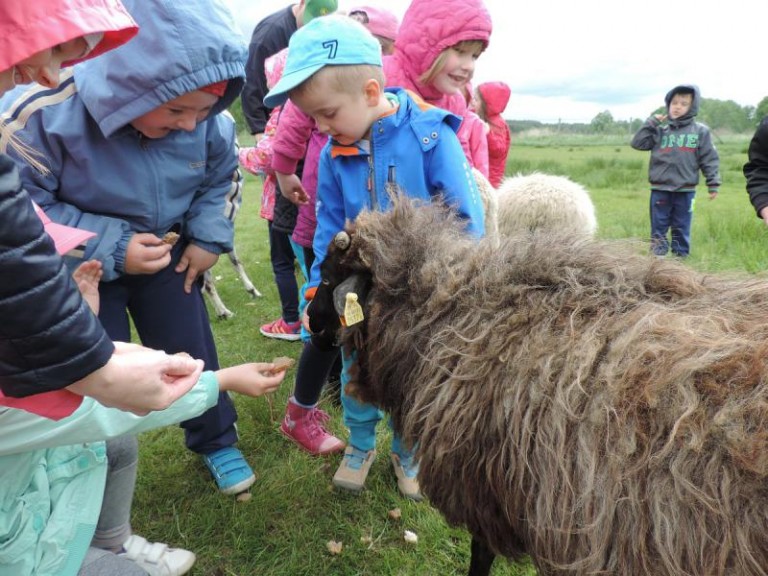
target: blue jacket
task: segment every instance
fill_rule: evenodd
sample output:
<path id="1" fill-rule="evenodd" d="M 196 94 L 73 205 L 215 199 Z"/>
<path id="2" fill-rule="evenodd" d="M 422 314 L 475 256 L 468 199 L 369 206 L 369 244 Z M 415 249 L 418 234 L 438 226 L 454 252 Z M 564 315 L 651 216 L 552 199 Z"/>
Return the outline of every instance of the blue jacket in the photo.
<path id="1" fill-rule="evenodd" d="M 8 130 L 36 150 L 51 171 L 44 175 L 27 165 L 22 165 L 22 178 L 29 193 L 53 220 L 98 233 L 87 245 L 85 257 L 99 259 L 104 265 L 104 281 L 113 280 L 123 272 L 126 246 L 134 232 L 151 232 L 160 236 L 178 224 L 185 239 L 215 254 L 232 249 L 234 216 L 239 206 L 241 181 L 237 166 L 235 125 L 230 115 L 220 113 L 235 100 L 244 82 L 245 44 L 228 10 L 216 0 L 130 0 L 125 4 L 141 28 L 136 39 L 63 75 L 61 85 L 52 91 L 41 87 L 13 90 L 0 101 Z M 160 139 L 144 139 L 129 122 L 186 93 L 221 80 L 229 80 L 226 92 L 206 119 L 191 132 L 175 131 Z"/>
<path id="2" fill-rule="evenodd" d="M 387 190 L 394 184 L 407 196 L 431 201 L 439 195 L 446 204 L 455 208 L 459 216 L 467 220 L 467 231 L 481 237 L 484 233 L 484 210 L 471 169 L 456 134 L 462 119 L 444 110 L 416 101 L 404 89 L 387 89 L 388 96 L 395 99 L 399 105 L 395 113 L 379 118 L 371 128 L 371 142 L 361 141 L 352 146 L 341 146 L 331 140 L 321 152 L 316 203 L 317 213 L 317 226 L 313 243 L 315 255 L 309 286 L 318 286 L 320 279 L 320 265 L 325 257 L 329 243 L 337 232 L 343 229 L 346 220 L 354 220 L 363 209 L 386 210 L 391 205 Z"/>
<path id="3" fill-rule="evenodd" d="M 0 154 L 0 280 L 0 389 L 7 396 L 19 397 L 64 388 L 105 365 L 112 355 L 114 347 L 101 325 L 82 298 L 36 213 L 28 195 L 22 188 L 17 169 L 9 157 Z"/>

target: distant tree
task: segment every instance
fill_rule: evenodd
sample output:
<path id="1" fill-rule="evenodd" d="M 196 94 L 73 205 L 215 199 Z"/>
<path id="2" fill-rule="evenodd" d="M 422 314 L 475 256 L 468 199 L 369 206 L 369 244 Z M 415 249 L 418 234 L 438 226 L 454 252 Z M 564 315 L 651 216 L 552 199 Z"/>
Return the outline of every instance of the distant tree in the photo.
<path id="1" fill-rule="evenodd" d="M 614 119 L 610 111 L 606 110 L 599 113 L 592 119 L 590 125 L 593 131 L 599 133 L 605 133 L 612 130 L 614 123 Z"/>
<path id="2" fill-rule="evenodd" d="M 768 96 L 765 96 L 760 102 L 757 106 L 754 113 L 754 123 L 756 124 L 760 123 L 762 119 L 768 115 Z"/>

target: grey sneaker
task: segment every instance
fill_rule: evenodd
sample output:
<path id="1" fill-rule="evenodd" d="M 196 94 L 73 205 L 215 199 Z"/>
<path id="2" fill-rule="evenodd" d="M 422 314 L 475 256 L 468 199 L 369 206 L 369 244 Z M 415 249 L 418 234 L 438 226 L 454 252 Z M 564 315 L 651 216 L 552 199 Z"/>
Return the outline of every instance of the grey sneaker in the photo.
<path id="1" fill-rule="evenodd" d="M 413 458 L 404 458 L 393 452 L 391 455 L 391 459 L 397 479 L 398 488 L 402 495 L 414 501 L 421 501 L 423 498 L 417 478 L 418 470 L 418 465 Z"/>
<path id="2" fill-rule="evenodd" d="M 333 485 L 340 488 L 355 492 L 359 492 L 363 489 L 365 481 L 376 455 L 376 450 L 371 450 L 367 452 L 357 449 L 350 445 L 348 445 L 345 450 L 341 463 L 333 478 Z"/>

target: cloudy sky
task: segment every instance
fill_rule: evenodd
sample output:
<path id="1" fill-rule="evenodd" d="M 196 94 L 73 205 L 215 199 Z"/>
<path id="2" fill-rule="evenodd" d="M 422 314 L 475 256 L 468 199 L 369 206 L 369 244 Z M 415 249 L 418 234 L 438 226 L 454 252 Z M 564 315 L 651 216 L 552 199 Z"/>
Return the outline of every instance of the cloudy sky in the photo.
<path id="1" fill-rule="evenodd" d="M 734 101 L 743 106 L 756 106 L 768 93 L 767 57 L 763 40 L 767 8 L 763 0 L 740 0 L 695 2 L 662 0 L 485 0 L 495 24 L 490 46 L 477 62 L 474 83 L 501 79 L 511 86 L 512 96 L 505 114 L 506 118 L 537 120 L 544 122 L 589 122 L 600 112 L 608 110 L 616 120 L 643 118 L 663 103 L 663 96 L 669 88 L 681 83 L 697 83 L 704 97 Z M 289 4 L 291 0 L 225 0 L 230 4 L 247 39 L 256 23 L 263 17 Z M 402 17 L 410 0 L 339 0 L 340 9 L 348 9 L 360 4 L 381 5 Z"/>

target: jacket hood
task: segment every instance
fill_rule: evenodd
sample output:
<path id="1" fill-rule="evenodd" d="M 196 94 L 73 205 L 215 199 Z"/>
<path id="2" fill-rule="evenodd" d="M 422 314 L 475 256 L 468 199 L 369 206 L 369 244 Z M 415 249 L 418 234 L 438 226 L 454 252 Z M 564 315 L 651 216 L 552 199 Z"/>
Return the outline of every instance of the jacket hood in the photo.
<path id="1" fill-rule="evenodd" d="M 439 99 L 440 95 L 437 91 L 418 82 L 418 78 L 428 70 L 441 52 L 445 49 L 459 42 L 469 40 L 482 40 L 487 46 L 492 30 L 491 18 L 482 0 L 444 0 L 437 2 L 430 0 L 413 0 L 403 17 L 395 43 L 395 53 L 390 57 L 397 61 L 396 65 L 409 81 L 409 85 L 399 81 L 393 84 L 387 79 L 388 85 L 399 85 L 418 91 L 420 95 L 429 101 Z"/>
<path id="2" fill-rule="evenodd" d="M 477 89 L 481 96 L 485 106 L 485 112 L 488 117 L 497 116 L 501 114 L 505 109 L 509 101 L 511 94 L 511 89 L 506 83 L 499 81 L 497 82 L 488 82 L 478 85 Z"/>
<path id="3" fill-rule="evenodd" d="M 95 119 L 106 138 L 136 118 L 179 96 L 216 82 L 229 79 L 226 91 L 211 111 L 209 117 L 226 109 L 238 96 L 244 83 L 244 67 L 247 56 L 247 47 L 228 9 L 218 0 L 125 0 L 126 6 L 140 26 L 140 31 L 134 40 L 102 57 L 75 67 L 75 81 L 79 93 L 90 115 Z"/>
<path id="4" fill-rule="evenodd" d="M 92 58 L 124 43 L 136 35 L 138 31 L 136 23 L 120 3 L 114 0 L 68 0 L 64 3 L 60 0 L 1 0 L 0 5 L 0 70 L 6 70 L 36 53 L 87 34 L 103 33 L 104 37 L 88 54 L 86 58 Z"/>
<path id="5" fill-rule="evenodd" d="M 689 92 L 693 92 L 692 104 L 687 114 L 674 120 L 670 120 L 671 123 L 679 123 L 687 121 L 693 118 L 698 114 L 700 102 L 700 94 L 698 86 L 691 84 L 682 84 L 674 87 L 665 95 L 665 102 L 667 110 L 667 114 L 669 114 L 669 107 L 672 99 L 675 94 L 686 91 Z"/>

